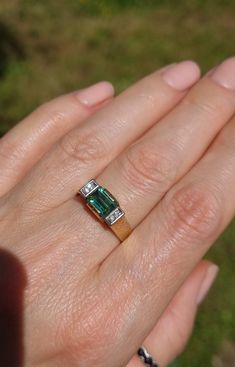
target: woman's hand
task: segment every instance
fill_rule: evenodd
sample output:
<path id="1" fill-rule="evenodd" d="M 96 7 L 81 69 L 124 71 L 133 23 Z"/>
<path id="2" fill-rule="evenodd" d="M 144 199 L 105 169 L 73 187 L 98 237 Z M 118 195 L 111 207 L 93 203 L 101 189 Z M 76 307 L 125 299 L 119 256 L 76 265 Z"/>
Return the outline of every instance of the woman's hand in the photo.
<path id="1" fill-rule="evenodd" d="M 160 365 L 164 366 L 180 352 L 190 333 L 197 306 L 205 295 L 217 272 L 217 267 L 207 262 L 198 262 L 233 217 L 235 208 L 234 164 L 235 113 L 235 58 L 225 62 L 192 87 L 200 77 L 198 67 L 192 62 L 173 64 L 145 78 L 108 103 L 113 91 L 109 83 L 101 83 L 89 90 L 71 94 L 44 105 L 6 135 L 1 141 L 0 222 L 1 246 L 21 261 L 27 273 L 27 285 L 25 297 L 25 366 L 106 366 L 141 366 L 141 362 L 133 355 L 143 342 Z M 80 187 L 93 177 L 116 196 L 134 230 L 122 244 L 88 212 L 76 194 Z"/>

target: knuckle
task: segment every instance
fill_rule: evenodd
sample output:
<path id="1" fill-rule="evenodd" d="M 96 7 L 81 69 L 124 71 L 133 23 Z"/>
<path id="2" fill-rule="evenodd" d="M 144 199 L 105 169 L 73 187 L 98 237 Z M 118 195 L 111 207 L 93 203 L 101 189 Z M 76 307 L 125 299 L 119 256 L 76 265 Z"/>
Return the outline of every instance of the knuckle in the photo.
<path id="1" fill-rule="evenodd" d="M 140 92 L 138 96 L 137 94 L 137 98 L 139 99 L 139 103 L 146 106 L 148 108 L 154 109 L 156 108 L 157 96 L 154 95 L 154 93 L 147 93 L 145 89 L 144 91 Z"/>
<path id="2" fill-rule="evenodd" d="M 60 147 L 66 158 L 78 161 L 83 164 L 87 165 L 88 164 L 93 163 L 98 160 L 105 160 L 108 154 L 109 150 L 108 144 L 97 135 L 98 134 L 92 133 L 79 131 L 77 134 L 73 132 L 68 134 L 62 139 L 60 143 Z"/>
<path id="3" fill-rule="evenodd" d="M 156 147 L 146 146 L 145 144 L 143 145 L 132 146 L 127 152 L 122 166 L 126 179 L 142 190 L 146 191 L 149 187 L 152 191 L 153 187 L 155 187 L 160 191 L 164 191 L 169 185 L 172 181 L 175 174 L 175 167 L 169 153 L 165 153 L 165 151 L 158 149 L 157 151 Z"/>
<path id="4" fill-rule="evenodd" d="M 218 112 L 221 114 L 225 114 L 228 109 L 228 101 L 220 95 L 214 95 L 213 98 L 206 98 L 206 96 L 200 93 L 197 93 L 193 92 L 188 94 L 185 98 L 182 103 L 183 106 L 188 106 L 194 110 L 198 113 L 209 116 L 216 117 L 218 116 Z"/>
<path id="5" fill-rule="evenodd" d="M 78 116 L 86 115 L 86 109 L 84 105 L 80 103 L 79 99 L 76 97 L 74 93 L 71 93 L 66 95 L 58 97 L 50 101 L 45 102 L 36 109 L 33 113 L 40 115 L 42 120 L 46 122 L 50 125 L 55 125 L 57 128 L 60 127 L 61 123 L 69 118 L 68 111 L 72 112 Z"/>
<path id="6" fill-rule="evenodd" d="M 4 159 L 9 159 L 10 157 L 14 158 L 18 160 L 18 159 L 20 155 L 20 146 L 17 146 L 19 145 L 13 143 L 10 139 L 7 138 L 7 135 L 1 139 L 0 142 L 0 157 Z"/>
<path id="7" fill-rule="evenodd" d="M 215 235 L 216 232 L 221 219 L 221 205 L 216 195 L 214 195 L 210 190 L 204 190 L 191 186 L 189 187 L 183 188 L 173 194 L 174 195 L 170 198 L 166 196 L 165 201 L 163 204 L 165 206 L 167 221 L 167 226 L 173 237 L 179 236 L 186 240 L 205 240 Z"/>
<path id="8" fill-rule="evenodd" d="M 66 113 L 62 110 L 59 108 L 52 105 L 52 102 L 46 102 L 36 109 L 34 113 L 37 113 L 40 117 L 41 115 L 41 120 L 47 123 L 47 125 L 56 126 L 57 128 L 60 127 L 61 124 L 60 123 L 64 121 L 66 118 Z"/>

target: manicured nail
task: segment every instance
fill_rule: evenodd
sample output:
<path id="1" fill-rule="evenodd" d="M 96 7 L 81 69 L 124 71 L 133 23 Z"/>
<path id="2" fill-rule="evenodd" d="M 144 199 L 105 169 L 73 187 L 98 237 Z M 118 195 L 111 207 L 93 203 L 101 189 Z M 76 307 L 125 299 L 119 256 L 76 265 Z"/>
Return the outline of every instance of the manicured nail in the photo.
<path id="1" fill-rule="evenodd" d="M 205 298 L 213 284 L 217 276 L 219 269 L 215 264 L 212 264 L 208 269 L 206 273 L 202 283 L 199 289 L 197 297 L 197 304 L 199 305 Z"/>
<path id="2" fill-rule="evenodd" d="M 168 68 L 163 71 L 162 75 L 165 82 L 173 88 L 180 91 L 183 91 L 189 88 L 199 80 L 200 76 L 200 71 L 199 67 L 195 62 L 191 61 L 184 61 L 177 64 L 172 65 Z"/>
<path id="3" fill-rule="evenodd" d="M 219 84 L 225 88 L 235 90 L 235 57 L 232 57 L 226 60 L 215 69 L 211 76 L 212 79 Z"/>
<path id="4" fill-rule="evenodd" d="M 77 96 L 80 102 L 85 105 L 89 107 L 91 107 L 101 103 L 110 98 L 114 95 L 114 88 L 111 83 L 104 81 L 103 81 L 89 87 L 85 89 L 83 89 L 78 92 L 77 91 Z"/>

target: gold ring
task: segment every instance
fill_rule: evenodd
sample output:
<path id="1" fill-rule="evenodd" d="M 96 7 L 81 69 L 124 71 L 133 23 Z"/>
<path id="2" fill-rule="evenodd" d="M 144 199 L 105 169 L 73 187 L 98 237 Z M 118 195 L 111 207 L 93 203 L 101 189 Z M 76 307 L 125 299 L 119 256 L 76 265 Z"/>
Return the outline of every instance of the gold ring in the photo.
<path id="1" fill-rule="evenodd" d="M 79 190 L 79 194 L 85 199 L 87 205 L 91 210 L 101 221 L 106 223 L 119 239 L 120 241 L 124 241 L 128 237 L 132 231 L 131 227 L 127 219 L 124 212 L 120 207 L 118 202 L 114 196 L 106 189 L 98 184 L 94 179 L 93 179 L 88 182 Z"/>

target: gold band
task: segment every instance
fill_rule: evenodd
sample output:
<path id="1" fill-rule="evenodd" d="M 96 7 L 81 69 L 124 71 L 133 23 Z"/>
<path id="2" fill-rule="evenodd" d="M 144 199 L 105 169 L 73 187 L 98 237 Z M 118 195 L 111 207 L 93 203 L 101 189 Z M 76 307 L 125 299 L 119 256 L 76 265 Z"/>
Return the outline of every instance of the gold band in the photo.
<path id="1" fill-rule="evenodd" d="M 131 227 L 128 221 L 127 220 L 125 215 L 122 217 L 116 222 L 112 225 L 110 227 L 115 234 L 119 239 L 120 241 L 124 241 L 130 234 L 132 231 Z"/>

